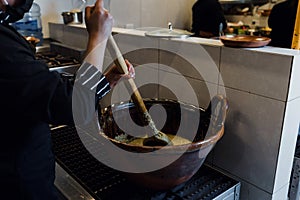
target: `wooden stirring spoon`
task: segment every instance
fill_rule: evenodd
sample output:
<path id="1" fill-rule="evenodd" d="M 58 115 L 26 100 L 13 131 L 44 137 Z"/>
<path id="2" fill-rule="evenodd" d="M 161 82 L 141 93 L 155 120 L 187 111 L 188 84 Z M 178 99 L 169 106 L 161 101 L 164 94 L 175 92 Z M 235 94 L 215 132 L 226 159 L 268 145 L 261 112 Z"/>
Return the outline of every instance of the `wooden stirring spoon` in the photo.
<path id="1" fill-rule="evenodd" d="M 158 130 L 157 129 L 147 109 L 135 83 L 133 79 L 131 78 L 127 80 L 129 81 L 125 81 L 125 85 L 128 91 L 132 93 L 131 98 L 136 107 L 138 108 L 139 112 L 143 114 L 143 119 L 149 126 L 152 132 L 152 136 L 149 137 L 144 139 L 143 144 L 143 145 L 148 146 L 162 146 L 171 145 L 172 143 L 169 137 L 165 134 Z M 112 35 L 111 34 L 108 40 L 108 50 L 109 50 L 112 57 L 115 58 L 114 62 L 116 65 L 119 72 L 122 73 L 127 74 L 128 72 L 127 66 L 123 57 Z"/>

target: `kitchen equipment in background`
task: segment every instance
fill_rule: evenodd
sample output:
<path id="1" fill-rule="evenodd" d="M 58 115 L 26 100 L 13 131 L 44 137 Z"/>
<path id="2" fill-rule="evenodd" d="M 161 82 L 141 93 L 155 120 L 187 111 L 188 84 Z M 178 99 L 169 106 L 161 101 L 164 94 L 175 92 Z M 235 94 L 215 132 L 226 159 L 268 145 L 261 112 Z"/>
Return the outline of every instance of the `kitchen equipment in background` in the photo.
<path id="1" fill-rule="evenodd" d="M 73 19 L 72 23 L 79 24 L 81 24 L 83 21 L 83 11 L 87 3 L 87 1 L 85 0 L 72 0 L 72 4 L 73 10 L 72 8 L 71 13 L 73 13 Z"/>
<path id="2" fill-rule="evenodd" d="M 145 173 L 125 173 L 126 177 L 134 182 L 147 188 L 158 190 L 164 190 L 172 188 L 190 179 L 196 173 L 203 163 L 207 155 L 212 149 L 219 139 L 223 136 L 224 130 L 224 124 L 228 106 L 227 101 L 222 95 L 215 95 L 211 101 L 209 106 L 206 110 L 175 101 L 167 100 L 144 100 L 147 110 L 154 105 L 159 105 L 163 107 L 167 115 L 165 124 L 161 131 L 171 135 L 176 135 L 180 124 L 180 129 L 188 139 L 190 134 L 190 125 L 195 119 L 196 114 L 199 114 L 200 121 L 196 128 L 196 136 L 192 142 L 185 144 L 175 144 L 163 147 L 161 146 L 147 146 L 140 144 L 133 144 L 129 142 L 135 139 L 134 137 L 129 135 L 120 129 L 117 122 L 123 124 L 127 124 L 124 120 L 128 120 L 127 115 L 128 111 L 136 124 L 142 124 L 139 120 L 137 108 L 131 103 L 123 103 L 101 109 L 98 115 L 100 124 L 103 129 L 102 135 L 114 144 L 125 151 L 143 154 L 155 151 L 154 157 L 157 162 L 174 157 L 174 162 L 163 168 L 153 171 Z M 132 168 L 136 168 L 135 163 L 128 163 L 128 166 L 132 164 Z M 143 133 L 132 133 L 135 135 L 143 135 Z M 132 130 L 128 126 L 126 130 Z M 145 163 L 150 162 L 145 159 Z M 111 159 L 120 159 L 112 157 Z"/>
<path id="3" fill-rule="evenodd" d="M 82 24 L 83 22 L 83 10 L 85 7 L 87 2 L 85 1 L 87 0 L 72 0 L 72 9 L 69 11 L 65 11 L 60 14 L 62 15 L 64 24 L 70 24 L 68 23 L 77 24 Z"/>
<path id="4" fill-rule="evenodd" d="M 120 172 L 106 166 L 100 162 L 94 157 L 89 152 L 82 143 L 75 127 L 61 126 L 52 128 L 51 133 L 53 144 L 53 148 L 57 163 L 56 170 L 56 176 L 55 186 L 69 199 L 85 199 L 108 200 L 115 200 L 119 199 L 126 200 L 139 200 L 143 199 L 160 200 L 190 200 L 194 199 L 219 200 L 238 200 L 240 192 L 240 182 L 239 182 L 208 166 L 203 165 L 197 173 L 188 181 L 172 189 L 163 191 L 155 191 L 144 188 L 131 182 Z M 106 159 L 110 159 L 102 148 L 99 148 L 94 150 L 98 152 Z M 91 144 L 97 141 L 91 140 Z"/>
<path id="5" fill-rule="evenodd" d="M 224 36 L 221 36 L 220 39 L 224 46 L 232 47 L 236 47 L 253 48 L 262 47 L 267 45 L 270 43 L 271 39 L 267 37 L 256 36 L 246 35 L 228 35 Z"/>
<path id="6" fill-rule="evenodd" d="M 40 47 L 43 43 L 42 23 L 41 16 L 41 12 L 40 7 L 37 3 L 33 2 L 32 6 L 28 13 L 25 13 L 24 18 L 12 24 L 15 29 L 22 35 L 26 37 L 34 37 L 39 39 L 39 43 L 35 44 Z"/>
<path id="7" fill-rule="evenodd" d="M 229 22 L 227 23 L 228 29 L 226 32 L 227 35 L 231 34 L 238 35 L 251 35 L 258 36 L 269 37 L 272 29 L 270 27 L 266 26 L 259 26 L 257 25 L 255 20 L 254 19 L 251 23 L 251 25 L 245 25 L 241 22 L 235 23 Z"/>
<path id="8" fill-rule="evenodd" d="M 269 37 L 272 30 L 271 28 L 267 27 L 258 27 L 258 32 L 260 36 Z"/>
<path id="9" fill-rule="evenodd" d="M 267 16 L 267 18 L 270 14 L 272 9 L 265 9 L 261 10 L 261 15 L 263 16 Z"/>
<path id="10" fill-rule="evenodd" d="M 168 28 L 156 28 L 152 30 L 149 30 L 145 32 L 145 36 L 159 38 L 186 38 L 192 35 L 192 33 L 188 31 L 184 30 L 176 29 L 174 29 L 171 22 L 168 23 Z M 142 28 L 138 29 L 141 30 L 145 30 Z M 147 27 L 145 28 L 147 29 Z"/>
<path id="11" fill-rule="evenodd" d="M 219 26 L 219 36 L 223 36 L 224 35 L 223 28 L 223 23 L 220 23 Z"/>
<path id="12" fill-rule="evenodd" d="M 72 22 L 73 22 L 74 18 L 74 14 L 72 12 L 66 11 L 67 12 L 62 12 L 61 16 L 62 14 L 64 24 L 68 24 Z"/>
<path id="13" fill-rule="evenodd" d="M 267 17 L 270 15 L 272 9 L 275 4 L 273 1 L 271 1 L 267 3 L 256 8 L 258 9 L 254 10 L 254 11 L 258 12 L 256 13 L 262 16 Z"/>
<path id="14" fill-rule="evenodd" d="M 73 10 L 71 11 L 73 14 L 73 19 L 72 23 L 77 24 L 82 24 L 83 22 L 83 12 L 79 10 Z"/>
<path id="15" fill-rule="evenodd" d="M 43 48 L 41 48 L 37 47 L 36 59 L 46 63 L 48 66 L 50 71 L 57 71 L 60 73 L 66 73 L 75 74 L 78 69 L 80 66 L 85 53 L 85 50 L 72 47 L 71 47 L 67 45 L 55 42 L 51 42 L 49 47 Z"/>
<path id="16" fill-rule="evenodd" d="M 62 12 L 61 16 L 62 14 L 64 24 L 71 24 L 69 23 L 76 24 L 82 24 L 83 22 L 83 12 L 81 11 L 76 10 L 73 10 L 71 11 Z"/>
<path id="17" fill-rule="evenodd" d="M 37 38 L 32 36 L 28 36 L 24 38 L 33 46 L 36 47 L 36 46 L 40 41 L 41 40 Z"/>
<path id="18" fill-rule="evenodd" d="M 186 38 L 192 35 L 193 34 L 185 30 L 175 29 L 169 30 L 171 29 L 165 28 L 160 28 L 160 29 L 152 31 L 145 32 L 145 36 L 151 37 L 162 38 Z"/>

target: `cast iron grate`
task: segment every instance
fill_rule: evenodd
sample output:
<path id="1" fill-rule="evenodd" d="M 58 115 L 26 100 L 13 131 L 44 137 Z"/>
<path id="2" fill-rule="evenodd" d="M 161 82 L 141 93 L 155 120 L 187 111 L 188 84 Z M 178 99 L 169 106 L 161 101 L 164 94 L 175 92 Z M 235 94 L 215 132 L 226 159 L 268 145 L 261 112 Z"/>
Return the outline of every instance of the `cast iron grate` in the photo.
<path id="1" fill-rule="evenodd" d="M 35 54 L 36 59 L 46 63 L 49 68 L 65 66 L 78 65 L 80 65 L 80 62 L 74 58 L 69 56 L 62 56 L 61 54 L 54 52 L 50 51 L 46 51 L 48 52 L 40 52 Z"/>
<path id="2" fill-rule="evenodd" d="M 162 192 L 152 191 L 138 186 L 131 183 L 119 172 L 104 165 L 92 156 L 82 143 L 78 135 L 75 127 L 64 127 L 52 130 L 53 147 L 57 162 L 96 199 L 107 200 L 115 199 L 142 200 L 194 200 L 198 199 L 205 200 L 209 200 L 214 198 L 236 185 L 238 182 L 204 165 L 201 168 L 189 181 L 176 187 L 171 190 Z M 101 153 L 101 148 L 97 150 Z M 104 152 L 102 156 L 106 156 Z"/>

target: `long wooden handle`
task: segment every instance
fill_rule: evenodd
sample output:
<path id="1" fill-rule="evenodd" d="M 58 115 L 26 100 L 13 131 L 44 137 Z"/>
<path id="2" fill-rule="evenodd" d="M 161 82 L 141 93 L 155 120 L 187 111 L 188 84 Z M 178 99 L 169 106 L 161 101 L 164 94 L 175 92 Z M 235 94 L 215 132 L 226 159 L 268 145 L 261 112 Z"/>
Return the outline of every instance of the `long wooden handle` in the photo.
<path id="1" fill-rule="evenodd" d="M 114 62 L 117 66 L 118 71 L 121 73 L 128 74 L 128 71 L 127 66 L 124 59 L 122 54 L 119 49 L 119 48 L 114 39 L 112 35 L 110 35 L 108 41 L 108 50 L 109 50 L 112 57 L 113 58 L 115 58 Z"/>
<path id="2" fill-rule="evenodd" d="M 125 85 L 127 89 L 132 95 L 131 97 L 134 103 L 137 107 L 141 113 L 143 113 L 147 122 L 152 122 L 152 120 L 150 116 L 142 98 L 134 81 L 131 77 L 128 81 L 125 82 Z M 119 72 L 122 73 L 127 74 L 128 72 L 127 66 L 123 57 L 112 35 L 111 35 L 108 40 L 108 50 L 109 50 L 112 57 L 115 58 L 114 62 L 116 65 Z"/>
<path id="3" fill-rule="evenodd" d="M 131 98 L 137 108 L 142 115 L 144 122 L 148 123 L 149 126 L 152 132 L 152 136 L 147 138 L 143 141 L 143 145 L 150 146 L 162 146 L 172 144 L 172 143 L 169 137 L 165 134 L 157 130 L 156 126 L 147 110 L 143 100 L 135 84 L 134 80 L 131 77 L 129 80 L 124 82 L 126 87 L 130 94 L 132 93 Z M 112 57 L 116 58 L 114 61 L 120 73 L 128 73 L 127 66 L 123 57 L 112 35 L 111 34 L 108 40 L 108 48 L 110 52 Z"/>

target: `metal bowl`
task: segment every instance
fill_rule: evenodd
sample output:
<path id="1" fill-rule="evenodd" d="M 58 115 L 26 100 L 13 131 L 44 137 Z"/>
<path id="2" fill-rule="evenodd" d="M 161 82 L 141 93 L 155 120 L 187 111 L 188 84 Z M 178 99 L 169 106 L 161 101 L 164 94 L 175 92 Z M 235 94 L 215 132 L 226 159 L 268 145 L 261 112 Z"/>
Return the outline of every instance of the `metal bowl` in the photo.
<path id="1" fill-rule="evenodd" d="M 72 22 L 73 22 L 74 18 L 74 13 L 67 11 L 69 12 L 62 12 L 61 15 L 62 15 L 64 24 L 68 24 Z"/>
<path id="2" fill-rule="evenodd" d="M 145 36 L 157 38 L 186 38 L 192 35 L 192 33 L 185 30 L 175 29 L 170 30 L 170 29 L 165 28 L 161 28 L 157 30 L 149 31 L 145 32 Z"/>
<path id="3" fill-rule="evenodd" d="M 269 44 L 271 40 L 270 38 L 266 37 L 259 36 L 243 35 L 233 35 L 235 36 L 229 35 L 225 35 L 227 36 L 220 36 L 220 39 L 224 46 L 242 48 L 252 48 L 263 47 Z"/>
<path id="4" fill-rule="evenodd" d="M 195 124 L 194 115 L 199 114 L 200 118 L 194 139 L 190 143 L 182 145 L 158 146 L 151 146 L 133 145 L 123 141 L 117 140 L 118 136 L 126 134 L 119 127 L 116 122 L 120 123 L 120 120 L 125 122 L 129 119 L 123 116 L 129 111 L 131 118 L 137 123 L 141 125 L 139 114 L 133 103 L 128 103 L 120 104 L 101 109 L 99 121 L 103 131 L 103 136 L 119 147 L 127 151 L 140 153 L 141 157 L 145 153 L 154 152 L 158 152 L 154 155 L 158 161 L 162 161 L 167 158 L 179 158 L 167 166 L 157 170 L 143 173 L 132 173 L 124 172 L 125 176 L 132 181 L 140 186 L 156 190 L 166 190 L 174 187 L 190 179 L 200 168 L 208 154 L 217 142 L 222 136 L 224 132 L 224 123 L 227 111 L 227 100 L 222 96 L 218 95 L 211 100 L 210 105 L 207 109 L 197 108 L 193 106 L 175 101 L 167 100 L 144 100 L 145 104 L 148 109 L 154 105 L 160 105 L 165 109 L 167 118 L 161 131 L 165 133 L 176 135 L 180 124 L 187 128 L 190 124 Z M 127 135 L 129 140 L 133 136 Z M 186 135 L 192 134 L 187 132 Z"/>

